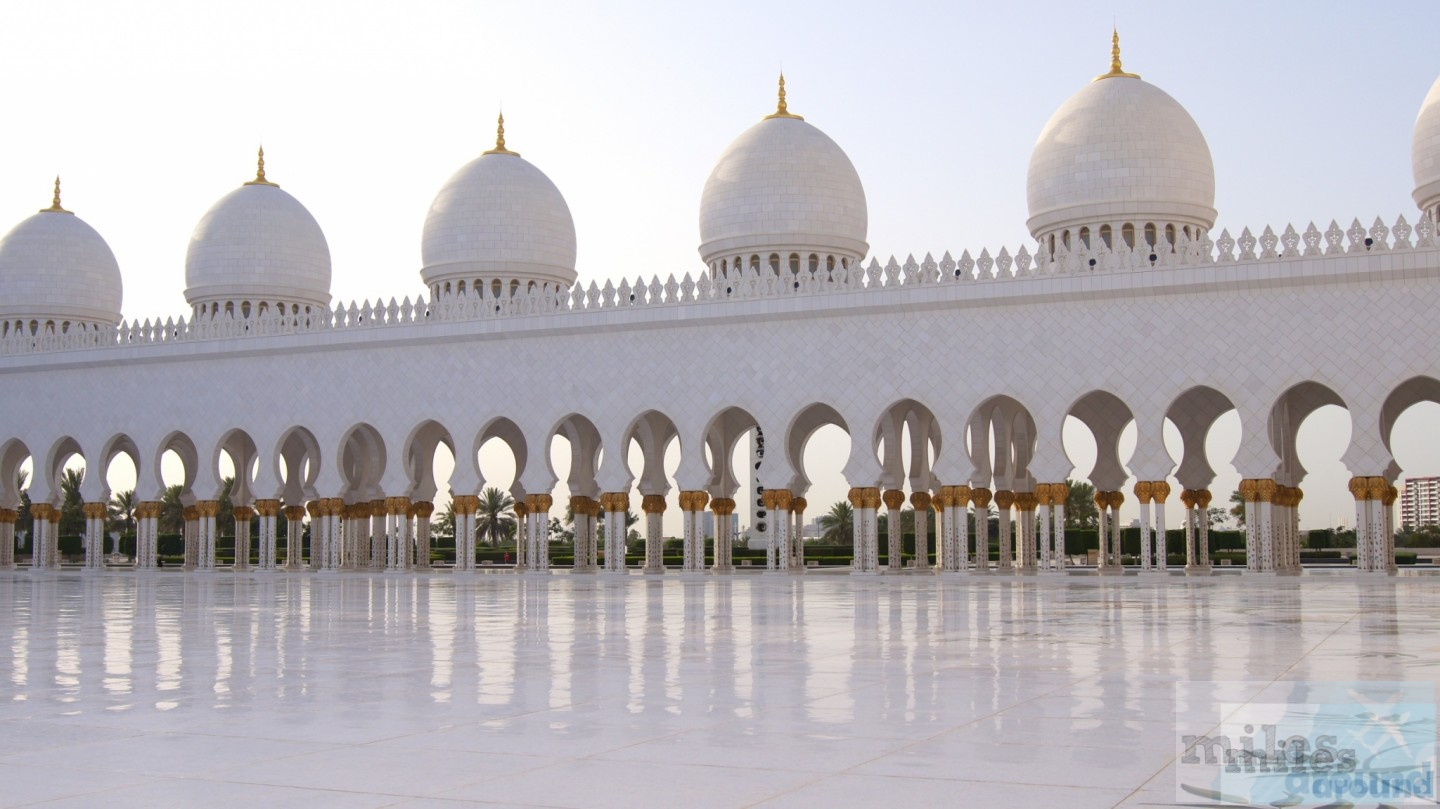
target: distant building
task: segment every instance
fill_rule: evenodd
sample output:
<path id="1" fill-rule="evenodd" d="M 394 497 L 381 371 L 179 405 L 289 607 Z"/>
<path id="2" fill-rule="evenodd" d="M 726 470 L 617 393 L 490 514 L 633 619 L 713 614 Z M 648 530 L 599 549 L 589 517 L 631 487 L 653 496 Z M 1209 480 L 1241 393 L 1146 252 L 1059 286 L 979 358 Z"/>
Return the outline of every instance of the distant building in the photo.
<path id="1" fill-rule="evenodd" d="M 1401 510 L 1401 525 L 1415 527 L 1440 524 L 1440 477 L 1431 477 L 1405 478 L 1400 502 Z"/>

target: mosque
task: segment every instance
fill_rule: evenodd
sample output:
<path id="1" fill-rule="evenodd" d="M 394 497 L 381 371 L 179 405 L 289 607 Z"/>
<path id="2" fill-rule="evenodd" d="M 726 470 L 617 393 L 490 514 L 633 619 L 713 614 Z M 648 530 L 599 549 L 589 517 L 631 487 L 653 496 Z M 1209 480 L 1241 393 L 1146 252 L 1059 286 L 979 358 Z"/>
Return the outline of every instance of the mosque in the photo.
<path id="1" fill-rule="evenodd" d="M 1410 405 L 1440 401 L 1440 331 L 1432 303 L 1440 297 L 1440 80 L 1423 101 L 1412 139 L 1416 213 L 1393 221 L 1214 232 L 1214 169 L 1205 136 L 1180 102 L 1122 67 L 1117 35 L 1109 71 L 1083 84 L 1041 129 L 1027 172 L 1030 246 L 884 263 L 868 256 L 866 194 L 851 160 L 830 137 L 787 106 L 783 76 L 776 109 L 739 135 L 718 159 L 701 196 L 697 273 L 601 284 L 578 277 L 574 221 L 559 188 L 505 142 L 502 117 L 495 146 L 458 170 L 436 195 L 425 221 L 416 294 L 401 301 L 334 302 L 326 236 L 306 208 L 264 172 L 222 196 L 195 227 L 186 259 L 187 318 L 123 321 L 121 272 L 105 240 L 60 200 L 15 226 L 0 242 L 0 563 L 14 568 L 17 471 L 30 463 L 34 569 L 56 568 L 61 473 L 71 463 L 102 471 L 124 454 L 138 470 L 136 568 L 154 568 L 165 455 L 182 461 L 187 570 L 214 570 L 217 525 L 235 521 L 240 569 L 248 568 L 250 520 L 258 520 L 259 570 L 427 569 L 437 448 L 452 452 L 459 572 L 474 570 L 473 521 L 484 478 L 478 448 L 496 438 L 514 453 L 520 570 L 549 571 L 548 519 L 562 510 L 548 448 L 563 436 L 572 459 L 564 482 L 575 517 L 575 572 L 624 572 L 625 513 L 636 505 L 645 513 L 646 572 L 661 572 L 661 514 L 670 507 L 683 511 L 683 570 L 731 572 L 731 513 L 755 500 L 768 516 L 768 571 L 802 567 L 807 440 L 828 424 L 852 437 L 843 473 L 855 511 L 853 571 L 878 574 L 881 542 L 899 559 L 899 519 L 878 537 L 877 514 L 913 505 L 923 554 L 927 521 L 936 521 L 938 572 L 1032 573 L 1061 570 L 1067 478 L 1088 479 L 1102 516 L 1098 575 L 1121 574 L 1119 507 L 1130 496 L 1141 504 L 1142 572 L 1166 573 L 1164 504 L 1173 493 L 1185 504 L 1186 574 L 1209 575 L 1205 511 L 1214 474 L 1204 438 L 1220 416 L 1237 411 L 1249 575 L 1299 573 L 1298 506 L 1306 473 L 1295 450 L 1300 424 L 1320 406 L 1347 409 L 1353 432 L 1342 460 L 1353 477 L 1359 574 L 1394 573 L 1392 425 Z M 84 477 L 86 567 L 104 568 L 105 474 Z M 1061 444 L 1062 423 L 1073 415 L 1096 437 L 1095 467 L 1075 471 Z M 766 438 L 761 488 L 731 471 L 738 447 Z M 1003 514 L 998 568 L 980 543 L 991 504 Z M 236 471 L 231 513 L 220 513 L 222 458 Z M 663 455 L 674 441 L 681 455 L 673 492 Z M 1122 465 L 1119 435 L 1133 421 L 1138 439 Z M 1162 440 L 1167 421 L 1184 441 L 1176 458 Z M 701 525 L 706 509 L 717 517 L 711 555 Z M 644 459 L 636 470 L 625 461 L 633 441 Z M 602 562 L 596 521 L 607 520 Z"/>

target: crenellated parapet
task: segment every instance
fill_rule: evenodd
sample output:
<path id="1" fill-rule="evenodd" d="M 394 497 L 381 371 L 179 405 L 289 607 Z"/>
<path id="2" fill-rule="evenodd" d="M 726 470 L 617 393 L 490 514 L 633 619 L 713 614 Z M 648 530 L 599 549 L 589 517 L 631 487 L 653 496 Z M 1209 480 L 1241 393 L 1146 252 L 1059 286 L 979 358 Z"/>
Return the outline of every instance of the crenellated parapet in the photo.
<path id="1" fill-rule="evenodd" d="M 230 341 L 269 336 L 392 329 L 397 327 L 438 328 L 450 324 L 531 317 L 744 302 L 764 299 L 809 297 L 809 311 L 851 310 L 860 302 L 882 304 L 905 291 L 934 295 L 937 301 L 965 300 L 969 286 L 977 295 L 1023 297 L 1048 291 L 1035 283 L 1051 279 L 1086 279 L 1159 270 L 1213 270 L 1235 265 L 1254 266 L 1293 265 L 1285 271 L 1296 279 L 1323 272 L 1316 265 L 1298 266 L 1309 260 L 1434 251 L 1440 248 L 1433 223 L 1427 215 L 1413 226 L 1402 215 L 1389 227 L 1378 216 L 1368 229 L 1357 220 L 1343 230 L 1333 221 L 1323 232 L 1312 223 L 1304 229 L 1264 227 L 1258 236 L 1248 227 L 1236 238 L 1224 229 L 1217 240 L 1188 241 L 1182 234 L 1173 245 L 1162 236 L 1155 245 L 1102 244 L 1034 253 L 1025 247 L 962 253 L 957 260 L 947 251 L 938 261 L 929 253 L 921 261 L 911 255 L 902 263 L 895 258 L 827 270 L 776 271 L 767 266 L 677 277 L 609 281 L 565 288 L 547 284 L 497 295 L 483 287 L 427 299 L 352 302 L 308 313 L 256 311 L 247 317 L 223 311 L 178 318 L 123 322 L 114 328 L 60 334 L 14 335 L 0 339 L 0 356 L 203 341 Z M 1183 285 L 1186 276 L 1168 276 L 1163 284 Z M 994 284 L 1015 284 L 1008 292 L 1000 292 Z M 651 316 L 637 315 L 636 324 L 645 323 Z M 1214 282 L 1208 274 L 1194 280 Z"/>

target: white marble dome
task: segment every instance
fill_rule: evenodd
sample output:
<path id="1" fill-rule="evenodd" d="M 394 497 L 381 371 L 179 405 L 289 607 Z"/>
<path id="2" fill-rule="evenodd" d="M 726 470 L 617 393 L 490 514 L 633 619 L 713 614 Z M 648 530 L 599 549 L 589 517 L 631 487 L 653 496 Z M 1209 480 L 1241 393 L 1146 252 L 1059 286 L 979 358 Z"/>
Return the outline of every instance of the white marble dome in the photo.
<path id="1" fill-rule="evenodd" d="M 186 257 L 186 299 L 195 309 L 271 305 L 327 307 L 330 301 L 331 259 L 325 235 L 310 212 L 290 194 L 264 178 L 263 161 L 256 179 L 222 197 L 202 218 L 193 231 Z"/>
<path id="2" fill-rule="evenodd" d="M 1412 167 L 1415 184 L 1414 199 L 1419 206 L 1434 217 L 1440 218 L 1440 79 L 1437 79 L 1422 103 L 1413 132 L 1412 147 Z"/>
<path id="3" fill-rule="evenodd" d="M 459 169 L 438 192 L 427 213 L 422 236 L 422 278 L 432 292 L 458 291 L 462 283 L 473 289 L 475 285 L 551 284 L 569 287 L 575 283 L 577 243 L 574 223 L 566 201 L 554 183 L 540 169 L 504 147 L 503 134 L 494 148 Z"/>
<path id="4" fill-rule="evenodd" d="M 11 334 L 18 330 L 32 334 L 48 328 L 55 333 L 69 332 L 77 323 L 90 327 L 119 324 L 123 295 L 121 274 L 113 252 L 97 231 L 75 215 L 59 207 L 58 190 L 54 205 L 18 223 L 0 242 L 0 328 L 0 333 Z"/>
<path id="5" fill-rule="evenodd" d="M 1103 75 L 1069 98 L 1052 116 L 1040 134 L 1030 160 L 1027 181 L 1029 229 L 1037 239 L 1087 228 L 1129 226 L 1142 233 L 1147 226 L 1188 229 L 1192 237 L 1213 227 L 1215 182 L 1212 158 L 1203 134 L 1187 111 L 1173 97 L 1136 76 L 1119 71 L 1118 56 L 1112 74 Z"/>
<path id="6" fill-rule="evenodd" d="M 805 263 L 811 255 L 859 261 L 867 254 L 868 207 L 861 180 L 845 151 L 821 130 L 784 110 L 782 98 L 782 111 L 761 120 L 736 138 L 721 155 L 703 187 L 699 219 L 702 260 L 713 269 L 740 261 L 743 266 L 768 262 L 773 253 L 784 265 L 794 253 Z"/>

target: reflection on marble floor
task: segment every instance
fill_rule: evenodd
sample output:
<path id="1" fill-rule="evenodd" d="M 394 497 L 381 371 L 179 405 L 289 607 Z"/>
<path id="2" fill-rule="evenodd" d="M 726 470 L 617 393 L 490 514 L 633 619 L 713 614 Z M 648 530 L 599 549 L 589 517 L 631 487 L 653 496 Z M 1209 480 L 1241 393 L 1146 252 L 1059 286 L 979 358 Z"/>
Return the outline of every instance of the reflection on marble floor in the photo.
<path id="1" fill-rule="evenodd" d="M 1218 695 L 1201 685 L 1176 689 L 1174 683 L 1371 679 L 1434 681 L 1440 674 L 1440 588 L 1434 578 L 1252 580 L 967 579 L 746 576 L 703 578 L 318 576 L 42 575 L 0 573 L 0 805 L 113 806 L 454 806 L 470 804 L 623 807 L 665 806 L 972 805 L 1094 807 L 1172 805 L 1175 712 L 1208 706 Z"/>

